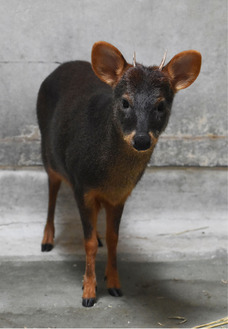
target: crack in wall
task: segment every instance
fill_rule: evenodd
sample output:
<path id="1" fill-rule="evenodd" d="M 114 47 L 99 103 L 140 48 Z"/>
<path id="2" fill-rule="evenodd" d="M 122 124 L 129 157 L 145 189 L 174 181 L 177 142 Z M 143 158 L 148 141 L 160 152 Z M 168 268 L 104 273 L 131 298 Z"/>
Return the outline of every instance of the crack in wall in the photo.
<path id="1" fill-rule="evenodd" d="M 25 127 L 21 134 L 22 135 L 15 136 L 11 136 L 0 139 L 0 143 L 19 142 L 31 142 L 40 141 L 40 132 L 38 126 L 34 125 L 29 125 Z"/>
<path id="2" fill-rule="evenodd" d="M 218 135 L 208 134 L 209 135 L 195 136 L 186 135 L 172 136 L 162 136 L 158 139 L 161 140 L 193 140 L 191 141 L 198 140 L 214 140 L 223 139 L 227 139 L 227 136 Z"/>
<path id="3" fill-rule="evenodd" d="M 64 62 L 54 61 L 0 61 L 0 64 L 61 64 Z"/>

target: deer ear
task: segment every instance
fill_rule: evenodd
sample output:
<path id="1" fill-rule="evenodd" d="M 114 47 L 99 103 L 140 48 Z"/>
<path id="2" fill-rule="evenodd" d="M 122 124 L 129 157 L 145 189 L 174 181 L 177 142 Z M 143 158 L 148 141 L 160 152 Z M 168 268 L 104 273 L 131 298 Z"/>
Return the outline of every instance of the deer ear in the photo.
<path id="1" fill-rule="evenodd" d="M 100 41 L 93 45 L 91 57 L 92 61 L 92 66 L 93 70 L 98 77 L 103 81 L 113 87 L 116 85 L 124 73 L 128 68 L 133 65 L 128 64 L 119 50 L 112 45 L 104 41 Z"/>
<path id="2" fill-rule="evenodd" d="M 199 74 L 201 65 L 201 54 L 198 52 L 194 50 L 190 50 L 188 51 L 184 51 L 174 56 L 168 64 L 164 67 L 162 71 L 167 73 L 169 76 L 171 80 L 173 87 L 175 91 L 186 88 L 192 84 L 195 80 Z"/>

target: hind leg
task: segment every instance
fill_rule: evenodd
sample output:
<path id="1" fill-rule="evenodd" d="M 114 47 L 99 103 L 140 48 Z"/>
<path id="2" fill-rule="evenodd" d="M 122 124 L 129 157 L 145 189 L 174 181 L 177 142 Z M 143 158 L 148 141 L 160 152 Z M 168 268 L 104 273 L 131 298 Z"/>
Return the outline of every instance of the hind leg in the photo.
<path id="1" fill-rule="evenodd" d="M 41 247 L 42 252 L 46 252 L 51 251 L 54 245 L 54 235 L 55 231 L 54 226 L 54 217 L 56 202 L 58 192 L 61 184 L 61 180 L 54 172 L 50 171 L 48 171 L 48 175 L 49 195 L 48 212 L 46 226 L 45 224 L 44 234 Z"/>
<path id="2" fill-rule="evenodd" d="M 97 233 L 97 237 L 98 247 L 103 247 L 103 245 L 102 241 L 98 232 Z"/>

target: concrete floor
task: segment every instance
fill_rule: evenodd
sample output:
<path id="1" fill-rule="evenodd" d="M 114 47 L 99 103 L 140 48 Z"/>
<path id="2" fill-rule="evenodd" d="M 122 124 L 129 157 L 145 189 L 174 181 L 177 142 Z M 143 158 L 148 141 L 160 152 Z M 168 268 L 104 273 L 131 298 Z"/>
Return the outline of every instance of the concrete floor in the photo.
<path id="1" fill-rule="evenodd" d="M 97 302 L 93 308 L 86 309 L 81 306 L 82 282 L 84 267 L 84 255 L 82 231 L 78 212 L 70 189 L 63 185 L 58 200 L 56 215 L 56 231 L 55 248 L 49 253 L 41 253 L 40 246 L 46 216 L 47 202 L 47 176 L 42 170 L 34 168 L 29 170 L 4 170 L 0 171 L 0 311 L 0 327 L 64 327 L 110 327 L 189 328 L 227 316 L 227 240 L 228 235 L 227 182 L 227 171 L 223 169 L 148 169 L 143 178 L 128 200 L 122 219 L 118 249 L 119 269 L 124 296 L 120 298 L 111 297 L 107 292 L 103 281 L 106 255 L 106 247 L 99 248 L 97 259 L 97 279 L 98 283 Z M 104 213 L 101 213 L 98 228 L 104 243 Z"/>

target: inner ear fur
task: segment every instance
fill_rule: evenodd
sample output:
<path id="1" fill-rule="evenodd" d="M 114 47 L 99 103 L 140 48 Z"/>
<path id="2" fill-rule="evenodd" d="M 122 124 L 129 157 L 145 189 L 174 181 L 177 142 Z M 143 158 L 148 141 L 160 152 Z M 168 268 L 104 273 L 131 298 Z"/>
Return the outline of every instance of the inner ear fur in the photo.
<path id="1" fill-rule="evenodd" d="M 195 80 L 199 74 L 200 73 L 201 63 L 201 55 L 198 51 L 194 50 L 190 50 L 188 51 L 184 51 L 174 56 L 168 64 L 164 67 L 162 71 L 168 74 L 171 81 L 173 87 L 176 92 L 179 90 L 184 89 L 191 85 Z"/>
<path id="2" fill-rule="evenodd" d="M 92 50 L 91 58 L 92 66 L 93 70 L 98 77 L 103 81 L 113 87 L 118 83 L 124 73 L 128 68 L 133 65 L 128 64 L 121 53 L 117 48 L 110 44 L 103 41 L 101 41 L 94 44 Z"/>

